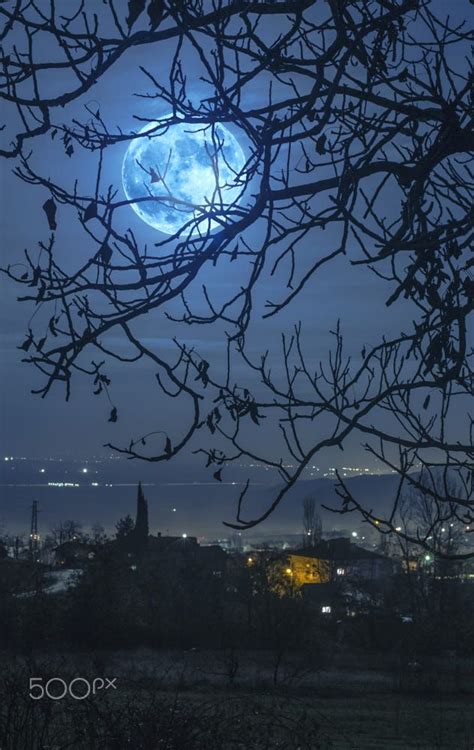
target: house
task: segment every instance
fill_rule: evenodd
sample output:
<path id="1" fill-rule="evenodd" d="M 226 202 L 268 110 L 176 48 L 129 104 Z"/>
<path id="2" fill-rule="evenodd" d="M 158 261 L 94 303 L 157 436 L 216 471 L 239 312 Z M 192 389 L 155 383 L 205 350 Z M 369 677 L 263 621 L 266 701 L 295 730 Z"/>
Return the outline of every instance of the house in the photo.
<path id="1" fill-rule="evenodd" d="M 346 538 L 336 538 L 319 542 L 315 547 L 289 551 L 285 558 L 285 573 L 291 580 L 294 586 L 299 588 L 306 584 L 323 584 L 338 581 L 380 582 L 391 575 L 393 571 L 393 565 L 390 559 L 378 553 L 359 547 Z"/>
<path id="2" fill-rule="evenodd" d="M 192 577 L 199 578 L 205 576 L 212 576 L 216 578 L 222 578 L 226 572 L 227 560 L 227 553 L 218 545 L 201 546 L 195 537 L 187 536 L 162 536 L 159 532 L 156 536 L 150 535 L 147 542 L 147 550 L 144 559 L 148 565 L 163 569 L 169 569 L 170 573 L 183 572 Z"/>
<path id="3" fill-rule="evenodd" d="M 341 616 L 346 614 L 346 609 L 341 593 L 333 583 L 325 583 L 318 585 L 304 583 L 301 588 L 301 594 L 305 602 L 312 607 L 315 611 L 329 619 L 335 616 Z"/>
<path id="4" fill-rule="evenodd" d="M 114 559 L 126 564 L 138 571 L 144 566 L 149 570 L 158 569 L 168 577 L 184 574 L 197 579 L 203 576 L 223 577 L 226 570 L 227 554 L 219 545 L 201 546 L 195 537 L 184 534 L 177 536 L 162 535 L 160 531 L 155 535 L 149 533 L 148 506 L 140 483 L 138 488 L 135 523 L 130 520 L 132 528 L 128 533 L 122 534 L 107 545 L 101 554 L 104 558 Z"/>

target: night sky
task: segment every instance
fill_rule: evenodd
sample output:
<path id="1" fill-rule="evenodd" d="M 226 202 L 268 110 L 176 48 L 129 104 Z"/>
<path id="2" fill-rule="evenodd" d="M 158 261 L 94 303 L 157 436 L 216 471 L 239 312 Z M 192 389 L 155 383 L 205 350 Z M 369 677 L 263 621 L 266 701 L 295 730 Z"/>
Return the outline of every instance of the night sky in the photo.
<path id="1" fill-rule="evenodd" d="M 106 369 L 113 382 L 113 397 L 120 410 L 121 420 L 116 424 L 107 423 L 109 408 L 107 402 L 92 397 L 90 382 L 76 376 L 70 402 L 66 404 L 60 386 L 55 387 L 46 400 L 30 394 L 30 389 L 42 384 L 41 376 L 30 366 L 20 363 L 22 353 L 17 348 L 24 337 L 32 307 L 15 302 L 19 289 L 1 275 L 1 451 L 6 454 L 33 456 L 88 455 L 104 453 L 102 445 L 111 439 L 116 443 L 128 443 L 130 438 L 165 424 L 178 424 L 183 415 L 179 404 L 158 398 L 153 368 L 140 362 L 126 368 L 112 360 Z M 383 334 L 391 335 L 411 326 L 412 311 L 403 299 L 389 309 L 384 306 L 389 291 L 366 268 L 350 266 L 350 259 L 358 256 L 358 249 L 352 244 L 349 254 L 327 265 L 314 276 L 294 302 L 273 318 L 262 320 L 265 300 L 282 298 L 281 278 L 265 275 L 261 281 L 249 339 L 254 353 L 279 340 L 282 331 L 289 332 L 296 321 L 303 320 L 305 340 L 315 360 L 325 360 L 332 340 L 329 331 L 340 318 L 348 350 L 357 360 L 363 345 L 375 344 Z M 83 116 L 85 104 L 100 103 L 102 115 L 109 123 L 125 130 L 138 127 L 131 114 L 151 118 L 164 107 L 151 100 L 134 97 L 134 92 L 147 92 L 152 87 L 137 67 L 141 64 L 157 67 L 148 47 L 128 52 L 86 96 L 54 114 L 59 122 L 68 123 L 74 116 Z M 4 264 L 15 263 L 26 248 L 34 248 L 39 239 L 48 238 L 48 230 L 41 206 L 48 196 L 45 190 L 25 184 L 11 173 L 16 164 L 11 160 L 1 164 L 1 229 Z M 134 328 L 146 342 L 153 342 L 163 354 L 173 349 L 172 336 L 194 344 L 204 357 L 219 359 L 222 349 L 222 330 L 217 326 L 185 327 L 167 320 L 162 309 L 139 321 Z M 86 186 L 93 175 L 87 155 L 74 156 L 68 161 L 61 146 L 48 135 L 36 140 L 34 147 L 34 163 L 43 174 L 58 175 L 66 166 L 70 173 L 70 185 L 76 177 Z M 245 271 L 236 264 L 230 275 L 227 265 L 206 266 L 186 294 L 193 304 L 200 299 L 202 283 L 206 283 L 217 301 L 237 289 Z M 62 257 L 88 256 L 83 234 L 78 238 L 76 220 L 65 212 L 59 224 L 57 235 Z M 123 196 L 120 173 L 127 144 L 122 143 L 107 150 L 104 181 L 113 183 Z M 151 245 L 157 238 L 157 232 L 142 222 L 127 206 L 121 214 L 122 225 L 131 227 L 140 241 Z M 363 451 L 354 438 L 345 445 L 344 461 L 350 464 L 362 460 Z M 6 143 L 15 123 L 13 112 L 5 106 L 1 114 L 8 126 L 1 134 Z M 301 255 L 310 254 L 321 237 L 310 236 L 299 246 Z M 460 0 L 449 5 L 452 12 L 463 12 L 465 4 Z M 324 238 L 328 246 L 335 240 L 329 227 Z M 192 460 L 189 449 L 176 462 Z M 193 91 L 199 99 L 201 84 L 196 80 Z M 245 386 L 256 387 L 247 373 Z M 176 302 L 166 309 L 177 312 L 180 305 Z M 269 447 L 273 438 L 271 431 L 266 436 Z M 330 466 L 334 458 L 329 454 L 325 459 Z M 258 90 L 251 94 L 258 102 Z M 255 243 L 260 231 L 255 227 Z"/>

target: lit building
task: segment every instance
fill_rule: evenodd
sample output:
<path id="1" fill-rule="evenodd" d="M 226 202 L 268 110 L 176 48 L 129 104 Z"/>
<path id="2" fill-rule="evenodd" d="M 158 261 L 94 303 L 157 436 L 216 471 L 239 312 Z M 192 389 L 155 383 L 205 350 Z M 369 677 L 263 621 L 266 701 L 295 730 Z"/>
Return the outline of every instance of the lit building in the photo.
<path id="1" fill-rule="evenodd" d="M 339 538 L 320 542 L 315 548 L 290 551 L 285 557 L 285 573 L 291 577 L 294 586 L 298 588 L 306 584 L 321 584 L 346 580 L 371 581 L 379 581 L 393 573 L 393 564 L 391 560 L 381 554 L 362 548 L 345 538 Z"/>

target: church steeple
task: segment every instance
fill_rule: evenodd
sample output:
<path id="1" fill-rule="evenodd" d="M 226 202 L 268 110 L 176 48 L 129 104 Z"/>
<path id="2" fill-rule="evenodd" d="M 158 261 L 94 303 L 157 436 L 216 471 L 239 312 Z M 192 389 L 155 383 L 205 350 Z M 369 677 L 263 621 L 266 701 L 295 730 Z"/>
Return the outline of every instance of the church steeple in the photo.
<path id="1" fill-rule="evenodd" d="M 138 548 L 145 547 L 149 533 L 148 510 L 148 505 L 143 492 L 141 482 L 139 482 L 138 488 L 136 518 L 135 522 L 134 535 L 136 543 Z"/>

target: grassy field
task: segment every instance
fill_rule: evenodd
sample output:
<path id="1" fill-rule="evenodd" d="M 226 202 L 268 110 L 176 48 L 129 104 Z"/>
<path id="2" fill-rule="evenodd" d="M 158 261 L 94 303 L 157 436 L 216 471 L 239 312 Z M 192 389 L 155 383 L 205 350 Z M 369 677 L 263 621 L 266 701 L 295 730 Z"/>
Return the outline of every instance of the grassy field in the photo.
<path id="1" fill-rule="evenodd" d="M 366 695 L 362 698 L 352 698 L 319 700 L 315 702 L 315 710 L 328 736 L 327 748 L 334 750 L 471 750 L 474 746 L 474 712 L 472 699 L 458 698 L 429 699 L 415 696 Z"/>
<path id="2" fill-rule="evenodd" d="M 42 674 L 45 680 L 58 674 L 67 681 L 80 674 L 91 678 L 98 673 L 83 656 L 3 663 L 0 670 L 0 750 L 412 750 L 474 750 L 474 724 L 473 693 L 468 690 L 454 691 L 441 675 L 437 690 L 428 692 L 418 684 L 402 691 L 397 690 L 392 676 L 385 673 L 339 669 L 312 675 L 312 679 L 283 681 L 275 687 L 265 682 L 262 662 L 249 681 L 248 669 L 243 669 L 232 682 L 218 669 L 220 662 L 218 656 L 189 654 L 153 653 L 115 654 L 106 668 L 106 675 L 117 675 L 118 691 L 78 701 L 68 697 L 60 701 L 32 701 L 28 694 L 29 676 Z M 206 663 L 207 671 L 197 667 Z"/>
<path id="3" fill-rule="evenodd" d="M 228 724 L 230 737 L 228 744 L 222 744 L 222 750 L 256 750 L 276 748 L 304 748 L 308 750 L 474 750 L 474 712 L 472 698 L 429 699 L 417 696 L 378 695 L 366 694 L 361 697 L 323 698 L 307 696 L 296 698 L 292 695 L 248 693 L 240 694 L 232 691 L 221 695 L 192 692 L 179 698 L 187 707 L 194 706 L 197 714 L 206 716 L 205 723 Z M 302 736 L 291 735 L 293 723 L 299 727 Z M 272 742 L 267 745 L 272 726 Z M 307 744 L 299 745 L 305 737 Z M 240 729 L 235 732 L 236 724 Z"/>

